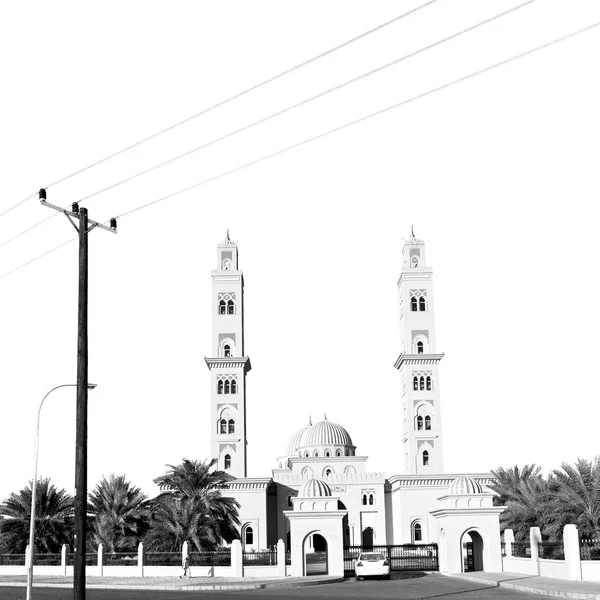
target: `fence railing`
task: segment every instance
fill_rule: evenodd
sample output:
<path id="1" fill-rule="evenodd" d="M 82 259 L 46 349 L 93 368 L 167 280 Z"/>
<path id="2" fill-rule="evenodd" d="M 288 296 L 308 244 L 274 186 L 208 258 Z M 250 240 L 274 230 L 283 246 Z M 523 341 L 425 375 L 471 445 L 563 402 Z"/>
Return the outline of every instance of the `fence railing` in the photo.
<path id="1" fill-rule="evenodd" d="M 9 565 L 12 566 L 24 566 L 26 562 L 26 554 L 0 554 L 0 565 L 5 566 Z"/>
<path id="2" fill-rule="evenodd" d="M 85 562 L 86 566 L 96 566 L 98 563 L 97 553 L 86 553 Z M 66 560 L 67 560 L 66 564 L 73 567 L 75 554 L 73 553 L 67 553 Z"/>
<path id="3" fill-rule="evenodd" d="M 581 560 L 600 560 L 600 539 L 585 539 L 581 538 L 580 541 L 580 556 Z"/>
<path id="4" fill-rule="evenodd" d="M 264 566 L 277 565 L 277 552 L 274 550 L 267 550 L 269 551 L 247 552 L 242 552 L 242 564 L 246 566 Z"/>
<path id="5" fill-rule="evenodd" d="M 181 552 L 144 552 L 144 565 L 153 566 L 181 566 L 182 562 L 182 556 Z"/>
<path id="6" fill-rule="evenodd" d="M 345 546 L 344 549 L 344 567 L 345 571 L 354 571 L 355 565 L 355 561 L 361 552 L 377 552 L 381 553 L 389 560 L 390 570 L 395 571 L 434 571 L 439 569 L 437 544 L 404 544 L 402 545 Z"/>
<path id="7" fill-rule="evenodd" d="M 224 549 L 212 552 L 190 552 L 189 556 L 190 560 L 190 566 L 231 566 L 231 548 L 224 548 Z M 180 559 L 181 561 L 181 554 Z"/>
<path id="8" fill-rule="evenodd" d="M 538 544 L 538 557 L 544 559 L 565 560 L 564 546 L 562 541 L 543 541 Z"/>
<path id="9" fill-rule="evenodd" d="M 517 557 L 530 558 L 531 556 L 530 542 L 526 541 L 522 542 L 512 542 L 512 556 Z"/>

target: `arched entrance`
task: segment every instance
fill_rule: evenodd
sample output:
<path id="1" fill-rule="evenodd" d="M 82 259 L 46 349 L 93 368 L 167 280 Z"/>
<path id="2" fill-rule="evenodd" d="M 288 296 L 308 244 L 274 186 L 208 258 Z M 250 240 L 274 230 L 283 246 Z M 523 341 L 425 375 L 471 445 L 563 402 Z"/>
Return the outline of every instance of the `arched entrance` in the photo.
<path id="1" fill-rule="evenodd" d="M 342 519 L 343 543 L 344 546 L 348 546 L 351 545 L 350 538 L 350 532 L 348 516 L 347 513 Z M 338 510 L 343 510 L 347 511 L 347 509 L 343 502 L 342 503 L 339 499 L 337 505 Z"/>
<path id="2" fill-rule="evenodd" d="M 304 567 L 305 565 L 304 573 L 306 576 L 315 575 L 328 575 L 328 547 L 327 540 L 319 533 L 310 533 L 305 539 L 303 545 Z"/>
<path id="3" fill-rule="evenodd" d="M 475 530 L 469 530 L 463 534 L 461 539 L 462 565 L 462 572 L 484 571 L 483 553 L 484 549 L 484 541 L 481 535 Z"/>

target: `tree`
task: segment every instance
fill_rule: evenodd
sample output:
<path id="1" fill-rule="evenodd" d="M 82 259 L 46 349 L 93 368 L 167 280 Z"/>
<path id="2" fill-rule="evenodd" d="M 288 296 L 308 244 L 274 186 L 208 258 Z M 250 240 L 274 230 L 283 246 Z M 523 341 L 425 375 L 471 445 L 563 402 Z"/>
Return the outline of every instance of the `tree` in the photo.
<path id="1" fill-rule="evenodd" d="M 73 536 L 73 499 L 64 489 L 58 490 L 50 483 L 50 479 L 39 479 L 36 484 L 36 515 L 34 527 L 34 545 L 37 552 L 56 553 L 60 552 L 62 544 L 71 544 Z M 31 514 L 32 489 L 30 485 L 17 494 L 13 493 L 0 505 L 0 515 L 7 517 L 2 520 L 0 535 L 11 553 L 24 553 L 28 544 Z"/>
<path id="2" fill-rule="evenodd" d="M 543 477 L 540 473 L 541 468 L 533 464 L 525 465 L 521 470 L 517 465 L 507 470 L 501 467 L 491 472 L 496 481 L 489 487 L 499 495 L 494 500 L 496 505 L 506 506 L 507 508 L 500 516 L 500 527 L 513 529 L 516 541 L 528 539 L 530 527 L 539 526 L 542 532 L 547 534 L 555 520 L 552 486 Z"/>
<path id="3" fill-rule="evenodd" d="M 111 474 L 108 480 L 104 477 L 91 493 L 89 498 L 88 511 L 92 516 L 90 524 L 94 542 L 96 547 L 101 543 L 106 551 L 112 553 L 122 551 L 134 551 L 148 528 L 149 508 L 146 495 L 139 488 L 135 487 L 124 476 L 117 476 Z"/>
<path id="4" fill-rule="evenodd" d="M 212 549 L 221 544 L 223 540 L 229 543 L 235 539 L 239 539 L 239 529 L 240 523 L 238 515 L 239 503 L 233 498 L 222 496 L 221 492 L 233 478 L 225 472 L 211 469 L 216 463 L 216 459 L 206 462 L 189 460 L 184 458 L 181 465 L 167 465 L 169 469 L 166 474 L 153 480 L 163 492 L 153 501 L 151 528 L 146 538 L 150 547 L 155 550 L 176 551 L 180 549 L 183 541 L 189 540 L 197 551 Z"/>
<path id="5" fill-rule="evenodd" d="M 557 504 L 561 506 L 563 524 L 572 523 L 577 525 L 582 537 L 600 538 L 600 457 L 596 456 L 592 462 L 581 458 L 573 466 L 563 462 L 560 470 L 554 470 L 553 474 L 556 484 L 556 492 Z"/>

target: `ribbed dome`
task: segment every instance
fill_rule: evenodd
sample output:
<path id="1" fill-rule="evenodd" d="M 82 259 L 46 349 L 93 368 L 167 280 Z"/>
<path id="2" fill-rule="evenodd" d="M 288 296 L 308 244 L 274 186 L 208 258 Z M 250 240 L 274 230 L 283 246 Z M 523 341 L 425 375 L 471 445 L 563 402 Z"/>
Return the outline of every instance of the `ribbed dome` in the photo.
<path id="1" fill-rule="evenodd" d="M 326 419 L 316 423 L 311 427 L 305 429 L 299 440 L 298 447 L 300 448 L 312 446 L 325 446 L 329 445 L 334 446 L 353 446 L 351 438 L 347 431 L 341 426 Z"/>
<path id="2" fill-rule="evenodd" d="M 325 497 L 332 496 L 332 491 L 328 484 L 316 478 L 313 478 L 306 481 L 299 490 L 298 497 L 304 498 L 309 497 Z"/>
<path id="3" fill-rule="evenodd" d="M 474 495 L 483 493 L 483 489 L 479 482 L 475 481 L 473 478 L 466 476 L 460 476 L 453 481 L 449 487 L 449 494 L 456 495 Z"/>
<path id="4" fill-rule="evenodd" d="M 309 427 L 305 427 L 296 432 L 289 440 L 286 445 L 285 450 L 284 456 L 296 456 L 299 447 L 299 443 L 302 435 Z"/>

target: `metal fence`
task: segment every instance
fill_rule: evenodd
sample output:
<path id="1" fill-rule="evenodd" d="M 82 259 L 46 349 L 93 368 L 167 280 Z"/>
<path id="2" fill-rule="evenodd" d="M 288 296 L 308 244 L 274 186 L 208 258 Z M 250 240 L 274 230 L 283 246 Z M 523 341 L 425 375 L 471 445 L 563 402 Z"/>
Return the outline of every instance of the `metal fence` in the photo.
<path id="1" fill-rule="evenodd" d="M 182 563 L 182 552 L 144 552 L 144 565 L 153 566 L 177 566 L 181 567 Z"/>
<path id="2" fill-rule="evenodd" d="M 52 553 L 44 554 L 39 554 L 35 553 L 33 565 L 57 566 L 61 566 L 61 553 L 55 554 L 57 553 L 51 554 Z"/>
<path id="3" fill-rule="evenodd" d="M 538 544 L 538 552 L 539 558 L 546 559 L 565 560 L 564 546 L 562 541 L 543 541 Z"/>
<path id="4" fill-rule="evenodd" d="M 267 550 L 269 551 L 247 552 L 243 552 L 242 557 L 243 565 L 248 566 L 264 566 L 277 565 L 277 554 L 276 550 Z"/>
<path id="5" fill-rule="evenodd" d="M 581 560 L 600 560 L 600 539 L 589 539 L 585 538 L 580 540 L 580 556 Z"/>
<path id="6" fill-rule="evenodd" d="M 211 552 L 192 552 L 189 554 L 190 562 L 190 566 L 231 566 L 231 548 L 224 548 Z M 181 553 L 180 555 L 180 562 L 181 560 Z"/>
<path id="7" fill-rule="evenodd" d="M 0 565 L 5 566 L 9 565 L 12 566 L 24 566 L 26 561 L 26 554 L 0 554 Z"/>
<path id="8" fill-rule="evenodd" d="M 122 552 L 108 553 L 108 552 L 103 554 L 103 562 L 104 566 L 138 566 L 138 557 L 137 552 Z M 93 555 L 96 559 L 96 565 L 97 563 L 97 555 Z"/>
<path id="9" fill-rule="evenodd" d="M 439 571 L 438 548 L 437 544 L 406 544 L 402 545 L 345 546 L 344 548 L 344 568 L 346 572 L 353 572 L 355 567 L 355 562 L 361 552 L 381 552 L 389 562 L 391 571 Z"/>
<path id="10" fill-rule="evenodd" d="M 525 541 L 521 542 L 512 542 L 512 555 L 515 557 L 521 557 L 528 558 L 531 556 L 530 541 Z"/>
<path id="11" fill-rule="evenodd" d="M 95 553 L 86 553 L 85 562 L 86 566 L 97 566 L 98 562 L 98 555 Z M 75 554 L 73 553 L 67 553 L 67 565 L 71 566 L 74 564 L 74 560 Z"/>

